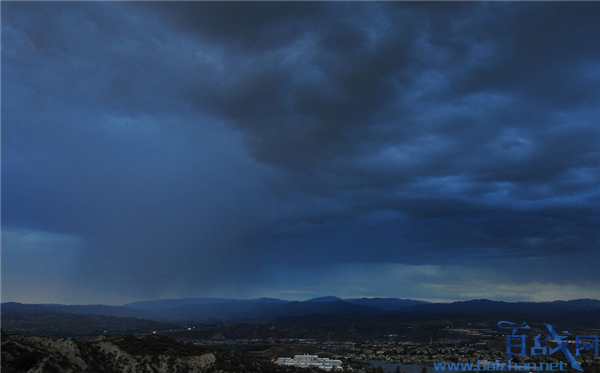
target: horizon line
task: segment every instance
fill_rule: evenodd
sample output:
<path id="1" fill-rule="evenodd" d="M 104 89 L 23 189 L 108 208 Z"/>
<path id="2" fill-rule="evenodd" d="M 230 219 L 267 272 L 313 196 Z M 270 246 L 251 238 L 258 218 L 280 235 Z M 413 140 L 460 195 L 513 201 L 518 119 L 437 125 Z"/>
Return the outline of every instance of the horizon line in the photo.
<path id="1" fill-rule="evenodd" d="M 480 301 L 485 301 L 509 303 L 541 303 L 564 302 L 583 300 L 587 300 L 600 301 L 600 299 L 592 298 L 558 299 L 547 301 L 523 301 L 525 300 L 514 301 L 498 300 L 486 298 L 478 298 L 458 300 L 451 300 L 443 301 L 438 299 L 434 301 L 412 298 L 386 297 L 381 296 L 342 298 L 330 295 L 326 296 L 313 297 L 302 300 L 292 300 L 270 297 L 246 298 L 207 297 L 193 297 L 171 298 L 145 300 L 128 302 L 121 304 L 95 303 L 57 303 L 53 302 L 35 303 L 29 303 L 17 301 L 0 301 L 0 304 L 15 303 L 26 305 L 55 305 L 78 306 L 96 306 L 125 307 L 129 304 L 136 303 L 157 302 L 162 301 L 185 300 L 211 299 L 229 301 L 250 301 L 264 299 L 270 299 L 288 302 L 307 302 L 315 299 L 330 298 L 337 298 L 338 301 L 342 301 L 354 299 L 392 299 L 424 302 L 430 304 L 449 304 L 461 302 Z"/>

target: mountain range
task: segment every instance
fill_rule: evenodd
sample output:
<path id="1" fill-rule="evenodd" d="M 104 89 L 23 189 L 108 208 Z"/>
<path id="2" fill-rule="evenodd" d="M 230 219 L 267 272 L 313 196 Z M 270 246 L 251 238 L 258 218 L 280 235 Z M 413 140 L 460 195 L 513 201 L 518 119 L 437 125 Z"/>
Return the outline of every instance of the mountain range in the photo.
<path id="1" fill-rule="evenodd" d="M 246 300 L 218 298 L 194 298 L 159 300 L 128 303 L 121 306 L 93 305 L 27 304 L 9 302 L 2 304 L 2 318 L 12 314 L 33 314 L 42 312 L 63 313 L 78 315 L 96 315 L 153 320 L 157 322 L 181 324 L 202 323 L 211 324 L 220 322 L 241 321 L 266 321 L 280 318 L 299 317 L 311 315 L 348 315 L 352 314 L 373 315 L 467 315 L 511 314 L 543 316 L 556 316 L 577 312 L 600 311 L 600 301 L 591 299 L 545 302 L 507 302 L 487 300 L 474 300 L 449 303 L 430 303 L 417 300 L 393 298 L 357 298 L 345 299 L 329 296 L 300 301 L 292 301 L 270 298 L 263 298 Z"/>

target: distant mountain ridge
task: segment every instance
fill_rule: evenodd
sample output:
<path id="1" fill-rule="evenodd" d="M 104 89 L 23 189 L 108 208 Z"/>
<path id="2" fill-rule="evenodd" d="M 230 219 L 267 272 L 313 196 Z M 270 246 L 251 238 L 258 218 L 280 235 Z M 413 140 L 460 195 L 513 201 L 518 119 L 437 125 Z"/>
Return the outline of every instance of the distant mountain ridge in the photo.
<path id="1" fill-rule="evenodd" d="M 39 305 L 25 305 L 17 303 L 4 303 L 2 307 L 2 329 L 12 332 L 40 336 L 63 337 L 86 337 L 95 336 L 105 333 L 113 334 L 124 333 L 149 333 L 153 331 L 160 331 L 178 329 L 182 326 L 164 323 L 140 318 L 95 314 L 79 314 L 72 312 L 62 312 L 59 307 L 46 307 Z"/>
<path id="2" fill-rule="evenodd" d="M 290 301 L 273 298 L 261 298 L 245 300 L 222 298 L 185 298 L 181 299 L 175 299 L 157 300 L 133 302 L 124 304 L 123 307 L 144 310 L 159 310 L 191 305 L 211 305 L 215 304 L 238 303 L 248 302 L 249 303 L 287 303 Z"/>
<path id="3" fill-rule="evenodd" d="M 358 305 L 370 306 L 386 311 L 394 311 L 402 309 L 410 306 L 431 304 L 431 303 L 423 301 L 409 299 L 391 298 L 354 298 L 352 299 L 344 299 L 344 301 L 350 303 Z"/>
<path id="4" fill-rule="evenodd" d="M 539 302 L 515 302 L 493 301 L 485 299 L 480 299 L 476 300 L 462 301 L 450 303 L 434 303 L 423 305 L 416 305 L 403 308 L 397 311 L 398 313 L 409 314 L 432 315 L 475 315 L 498 314 L 517 314 L 543 316 L 553 316 L 580 311 L 591 311 L 600 310 L 600 300 L 584 299 L 565 301 Z"/>
<path id="5" fill-rule="evenodd" d="M 429 304 L 429 302 L 408 299 L 392 298 L 354 298 L 344 299 L 333 296 L 325 296 L 310 299 L 303 301 L 291 301 L 274 298 L 263 298 L 243 300 L 239 299 L 215 298 L 190 298 L 178 299 L 156 300 L 135 302 L 124 304 L 123 307 L 143 310 L 154 311 L 193 305 L 204 305 L 229 304 L 238 306 L 249 303 L 256 304 L 279 304 L 302 303 L 321 303 L 342 302 L 354 305 L 374 308 L 384 311 L 394 311 L 406 307 L 421 304 Z"/>
<path id="6" fill-rule="evenodd" d="M 160 300 L 128 303 L 122 306 L 88 305 L 25 305 L 17 303 L 2 303 L 2 314 L 18 312 L 38 312 L 45 310 L 80 315 L 98 315 L 144 319 L 167 323 L 189 324 L 194 323 L 213 323 L 223 321 L 263 321 L 281 318 L 298 317 L 313 315 L 349 315 L 353 314 L 372 315 L 488 315 L 495 314 L 512 315 L 516 314 L 542 316 L 555 316 L 577 312 L 600 311 L 600 300 L 587 299 L 547 302 L 507 302 L 482 299 L 449 303 L 429 303 L 417 300 L 394 298 L 357 298 L 345 299 L 329 296 L 310 299 L 305 301 L 290 301 L 272 298 L 263 298 L 246 300 L 219 298 L 193 298 Z"/>
<path id="7" fill-rule="evenodd" d="M 324 297 L 319 297 L 306 300 L 306 302 L 326 302 L 343 301 L 343 299 L 338 297 L 332 296 L 322 296 Z"/>

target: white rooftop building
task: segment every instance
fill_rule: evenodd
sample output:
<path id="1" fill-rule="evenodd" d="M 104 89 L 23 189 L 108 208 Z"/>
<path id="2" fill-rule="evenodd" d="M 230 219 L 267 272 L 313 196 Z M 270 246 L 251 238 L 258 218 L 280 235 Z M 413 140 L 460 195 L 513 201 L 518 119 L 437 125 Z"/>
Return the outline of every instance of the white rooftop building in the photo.
<path id="1" fill-rule="evenodd" d="M 275 362 L 275 364 L 288 366 L 305 367 L 313 367 L 322 369 L 326 371 L 334 371 L 342 369 L 342 364 L 341 360 L 332 359 L 326 358 L 319 358 L 318 355 L 310 355 L 307 354 L 303 355 L 296 355 L 292 358 L 278 358 Z"/>

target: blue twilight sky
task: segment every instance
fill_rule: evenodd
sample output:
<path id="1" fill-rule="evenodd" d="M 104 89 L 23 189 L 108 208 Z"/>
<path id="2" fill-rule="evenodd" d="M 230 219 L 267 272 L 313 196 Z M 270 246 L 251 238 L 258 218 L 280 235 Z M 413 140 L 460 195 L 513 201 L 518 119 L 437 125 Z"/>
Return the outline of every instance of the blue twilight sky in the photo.
<path id="1" fill-rule="evenodd" d="M 462 299 L 549 300 L 600 296 L 600 3 L 426 2 L 234 3 L 2 2 L 2 301 L 118 304 L 135 300 L 197 296 L 306 298 L 329 294 L 343 297 L 386 296 L 448 301 Z"/>

